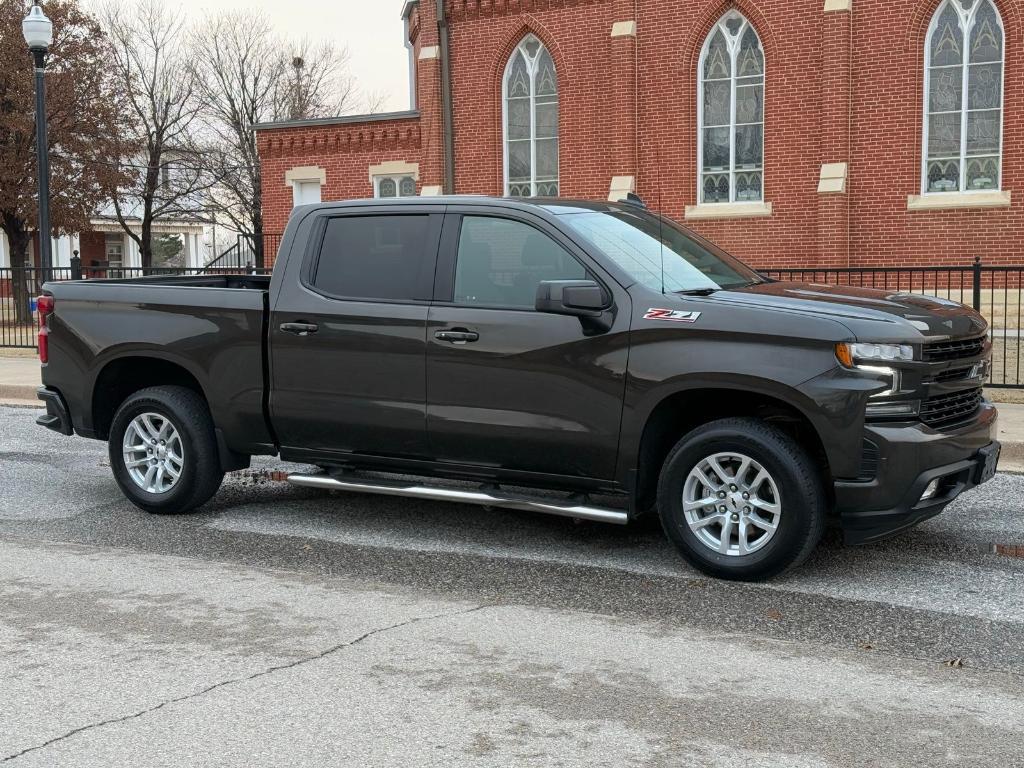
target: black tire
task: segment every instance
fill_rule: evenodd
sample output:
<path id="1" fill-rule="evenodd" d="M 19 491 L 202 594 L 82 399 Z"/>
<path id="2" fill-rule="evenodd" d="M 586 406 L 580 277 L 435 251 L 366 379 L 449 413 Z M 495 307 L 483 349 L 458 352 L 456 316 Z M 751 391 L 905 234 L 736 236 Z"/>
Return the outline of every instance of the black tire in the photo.
<path id="1" fill-rule="evenodd" d="M 724 579 L 750 581 L 765 580 L 800 564 L 810 555 L 822 537 L 826 520 L 826 501 L 819 470 L 803 448 L 787 434 L 765 422 L 752 418 L 730 418 L 709 423 L 693 430 L 682 438 L 670 452 L 663 465 L 658 484 L 658 509 L 663 528 L 682 556 L 692 565 L 707 574 Z M 735 451 L 741 453 L 759 463 L 771 476 L 777 486 L 781 511 L 775 533 L 760 550 L 746 555 L 731 555 L 718 552 L 699 540 L 686 521 L 683 506 L 684 485 L 691 471 L 708 456 Z"/>
<path id="2" fill-rule="evenodd" d="M 206 503 L 218 490 L 225 475 L 221 467 L 212 418 L 205 400 L 191 389 L 175 386 L 159 386 L 140 390 L 125 400 L 115 414 L 109 435 L 108 450 L 114 476 L 123 493 L 134 505 L 147 512 L 158 514 L 178 514 L 192 511 Z M 184 453 L 181 475 L 176 484 L 164 493 L 152 493 L 137 485 L 131 477 L 125 464 L 122 447 L 125 433 L 134 418 L 145 413 L 156 413 L 170 421 L 180 436 Z"/>

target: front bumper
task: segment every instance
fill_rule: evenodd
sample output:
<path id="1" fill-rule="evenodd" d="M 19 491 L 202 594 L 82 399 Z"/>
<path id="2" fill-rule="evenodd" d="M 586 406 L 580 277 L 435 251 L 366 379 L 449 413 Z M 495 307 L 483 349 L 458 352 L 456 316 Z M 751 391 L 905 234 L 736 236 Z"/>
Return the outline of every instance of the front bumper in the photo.
<path id="1" fill-rule="evenodd" d="M 937 432 L 921 424 L 886 425 L 867 424 L 864 437 L 878 447 L 876 478 L 869 481 L 836 481 L 835 486 L 836 506 L 848 544 L 869 543 L 902 531 L 938 514 L 959 495 L 987 479 L 986 466 L 990 473 L 1000 445 L 995 441 L 997 412 L 991 404 L 985 403 L 977 417 L 968 425 L 950 432 Z M 926 501 L 920 499 L 931 482 L 937 478 L 939 482 L 938 492 Z"/>
<path id="2" fill-rule="evenodd" d="M 58 391 L 41 386 L 37 391 L 37 398 L 46 404 L 46 413 L 37 418 L 36 423 L 64 435 L 73 435 L 73 426 L 68 408 L 62 396 Z"/>

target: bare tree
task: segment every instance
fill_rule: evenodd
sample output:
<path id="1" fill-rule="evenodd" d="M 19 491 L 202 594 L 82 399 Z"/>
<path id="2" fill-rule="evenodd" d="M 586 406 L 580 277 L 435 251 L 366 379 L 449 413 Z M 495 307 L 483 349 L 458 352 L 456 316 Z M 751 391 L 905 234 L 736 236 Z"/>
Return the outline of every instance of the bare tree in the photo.
<path id="1" fill-rule="evenodd" d="M 213 206 L 233 229 L 251 238 L 254 262 L 263 262 L 262 183 L 253 125 L 264 122 L 301 119 L 348 113 L 356 109 L 360 99 L 352 80 L 347 74 L 347 52 L 326 43 L 299 42 L 291 44 L 272 33 L 267 19 L 260 12 L 227 12 L 210 16 L 193 37 L 192 49 L 198 89 L 204 104 L 204 115 L 209 121 L 203 154 L 204 164 L 218 183 L 210 196 Z"/>
<path id="2" fill-rule="evenodd" d="M 324 115 L 341 114 L 354 105 L 356 92 L 354 81 L 347 73 L 348 50 L 337 50 L 328 42 L 313 44 L 308 40 L 303 40 L 287 48 L 287 65 L 275 91 L 274 119 L 295 120 Z"/>
<path id="3" fill-rule="evenodd" d="M 110 77 L 108 43 L 95 19 L 83 11 L 76 0 L 49 0 L 45 11 L 53 22 L 55 38 L 48 58 L 46 111 L 51 171 L 50 215 L 54 232 L 66 233 L 86 229 L 109 184 L 115 183 L 119 124 L 117 83 Z M 38 233 L 38 211 L 33 72 L 32 60 L 25 48 L 20 25 L 27 9 L 21 0 L 0 0 L 0 228 L 6 235 L 11 247 L 12 287 L 17 322 L 29 322 L 28 293 L 30 286 L 26 267 L 32 263 L 30 254 L 33 236 L 50 237 L 52 232 Z"/>
<path id="4" fill-rule="evenodd" d="M 124 105 L 130 112 L 122 149 L 122 165 L 127 183 L 110 191 L 116 217 L 124 230 L 138 245 L 143 269 L 152 267 L 154 251 L 153 224 L 160 219 L 194 217 L 202 205 L 202 192 L 211 185 L 211 178 L 203 169 L 193 146 L 193 128 L 204 103 L 198 95 L 196 70 L 190 65 L 189 37 L 182 14 L 174 12 L 159 0 L 109 0 L 100 8 L 100 16 L 111 43 L 111 64 L 124 94 Z"/>

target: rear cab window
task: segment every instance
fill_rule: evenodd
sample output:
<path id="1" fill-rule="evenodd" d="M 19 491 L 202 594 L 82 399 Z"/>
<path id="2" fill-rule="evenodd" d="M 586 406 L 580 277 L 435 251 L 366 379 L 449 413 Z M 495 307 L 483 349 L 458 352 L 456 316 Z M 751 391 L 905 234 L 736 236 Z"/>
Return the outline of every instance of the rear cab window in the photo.
<path id="1" fill-rule="evenodd" d="M 328 297 L 353 300 L 405 302 L 429 300 L 431 296 L 436 253 L 436 228 L 439 217 L 428 214 L 373 214 L 332 217 L 327 220 L 321 247 L 309 276 L 311 287 Z"/>

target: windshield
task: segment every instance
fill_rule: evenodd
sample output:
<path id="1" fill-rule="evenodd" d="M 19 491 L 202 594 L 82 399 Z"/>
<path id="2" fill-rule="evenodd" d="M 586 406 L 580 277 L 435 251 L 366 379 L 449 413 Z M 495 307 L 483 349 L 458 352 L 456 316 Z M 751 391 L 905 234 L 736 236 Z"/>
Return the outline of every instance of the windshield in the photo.
<path id="1" fill-rule="evenodd" d="M 711 244 L 682 229 L 669 220 L 639 209 L 637 211 L 617 210 L 605 212 L 585 212 L 564 214 L 559 218 L 640 283 L 658 292 L 674 293 L 735 288 L 766 281 L 760 275 Z"/>

